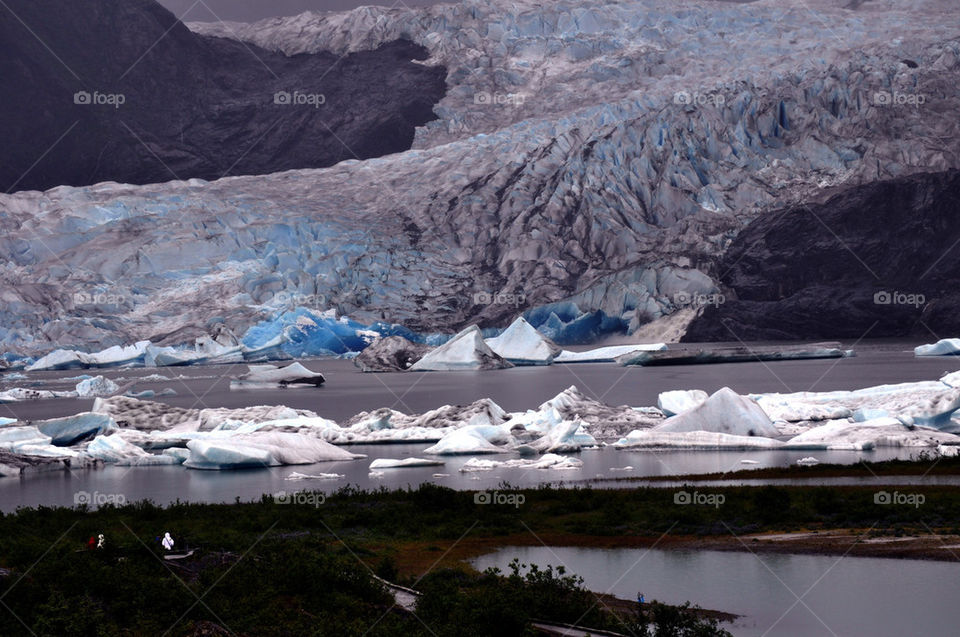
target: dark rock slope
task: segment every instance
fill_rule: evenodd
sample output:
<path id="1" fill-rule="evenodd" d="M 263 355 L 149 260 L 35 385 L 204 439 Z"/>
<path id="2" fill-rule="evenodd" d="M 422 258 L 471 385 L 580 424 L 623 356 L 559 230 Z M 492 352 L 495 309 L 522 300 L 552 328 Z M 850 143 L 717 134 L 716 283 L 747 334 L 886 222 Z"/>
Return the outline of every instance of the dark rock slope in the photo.
<path id="1" fill-rule="evenodd" d="M 915 335 L 928 338 L 960 335 L 960 171 L 916 175 L 847 189 L 822 202 L 793 207 L 759 217 L 737 236 L 719 264 L 719 275 L 727 293 L 727 302 L 707 308 L 688 330 L 685 341 L 835 338 L 887 337 Z"/>
<path id="2" fill-rule="evenodd" d="M 0 137 L 5 141 L 0 163 L 0 189 L 6 191 L 89 184 L 107 180 L 144 183 L 192 178 L 216 179 L 224 175 L 269 173 L 288 169 L 327 166 L 344 159 L 373 157 L 409 149 L 417 126 L 435 118 L 431 108 L 445 95 L 445 69 L 413 62 L 427 57 L 424 48 L 402 40 L 385 43 L 375 50 L 342 56 L 326 53 L 286 56 L 246 43 L 194 34 L 154 0 L 9 0 L 0 10 L 0 66 L 3 70 L 0 97 Z"/>

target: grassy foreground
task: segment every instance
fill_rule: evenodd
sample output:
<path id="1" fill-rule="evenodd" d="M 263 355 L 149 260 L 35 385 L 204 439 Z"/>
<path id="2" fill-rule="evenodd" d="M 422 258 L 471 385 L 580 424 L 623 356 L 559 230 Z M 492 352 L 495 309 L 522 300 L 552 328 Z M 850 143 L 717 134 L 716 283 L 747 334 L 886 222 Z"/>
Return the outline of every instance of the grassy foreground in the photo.
<path id="1" fill-rule="evenodd" d="M 874 534 L 960 534 L 960 491 L 954 487 L 916 487 L 885 502 L 874 487 L 742 487 L 709 489 L 513 489 L 504 484 L 498 491 L 479 494 L 426 485 L 414 490 L 370 492 L 344 489 L 332 495 L 304 492 L 276 501 L 267 495 L 259 502 L 224 505 L 183 504 L 161 507 L 148 503 L 88 510 L 57 508 L 24 509 L 0 517 L 0 634 L 5 635 L 499 635 L 531 634 L 530 619 L 544 619 L 638 635 L 654 634 L 634 612 L 615 612 L 562 569 L 477 574 L 461 560 L 503 545 L 553 543 L 605 546 L 670 545 L 680 538 L 735 538 L 755 533 L 866 528 Z M 657 606 L 649 614 L 660 613 L 660 623 L 682 626 L 675 635 L 722 635 L 704 616 Z M 401 610 L 370 572 L 423 591 L 415 616 Z M 201 551 L 184 562 L 164 562 L 156 537 L 166 532 Z M 106 549 L 88 550 L 87 539 L 104 533 Z"/>

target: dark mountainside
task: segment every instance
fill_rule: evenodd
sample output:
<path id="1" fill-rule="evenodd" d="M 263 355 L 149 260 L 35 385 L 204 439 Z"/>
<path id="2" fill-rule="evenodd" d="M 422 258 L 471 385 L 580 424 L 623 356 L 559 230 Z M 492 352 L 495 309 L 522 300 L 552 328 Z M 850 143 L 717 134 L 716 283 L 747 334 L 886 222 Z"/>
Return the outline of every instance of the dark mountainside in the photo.
<path id="1" fill-rule="evenodd" d="M 45 189 L 59 185 L 85 185 L 107 180 L 146 183 L 192 178 L 216 179 L 224 175 L 272 173 L 289 169 L 328 166 L 345 159 L 373 157 L 405 150 L 411 146 L 415 127 L 435 118 L 431 107 L 445 95 L 445 69 L 413 63 L 428 56 L 423 48 L 407 41 L 393 41 L 375 50 L 342 57 L 327 53 L 288 57 L 235 41 L 196 35 L 153 0 L 12 0 L 0 10 L 0 66 L 3 70 L 3 96 L 0 100 L 0 133 L 5 143 L 0 165 L 0 187 L 4 190 Z M 274 98 L 277 92 L 288 92 L 291 104 Z"/>
<path id="2" fill-rule="evenodd" d="M 731 244 L 718 268 L 728 301 L 708 309 L 690 326 L 684 342 L 779 339 L 860 338 L 919 336 L 929 339 L 953 335 L 960 331 L 960 224 L 956 223 L 960 206 L 960 171 L 916 175 L 850 188 L 820 204 L 812 204 L 763 215 L 747 226 Z"/>

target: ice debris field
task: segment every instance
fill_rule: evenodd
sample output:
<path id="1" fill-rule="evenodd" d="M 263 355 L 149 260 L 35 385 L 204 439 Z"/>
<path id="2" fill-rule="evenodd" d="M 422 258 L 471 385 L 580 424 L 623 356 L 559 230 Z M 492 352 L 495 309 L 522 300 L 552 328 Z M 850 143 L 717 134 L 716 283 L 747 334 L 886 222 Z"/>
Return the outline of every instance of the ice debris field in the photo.
<path id="1" fill-rule="evenodd" d="M 424 443 L 420 456 L 402 459 L 378 458 L 370 463 L 371 475 L 411 467 L 442 466 L 447 455 L 473 455 L 462 471 L 481 471 L 501 467 L 566 470 L 582 467 L 579 459 L 566 455 L 601 446 L 620 448 L 775 450 L 842 450 L 867 451 L 880 447 L 915 447 L 950 456 L 960 448 L 960 422 L 955 414 L 960 406 L 960 383 L 955 372 L 938 380 L 878 386 L 849 391 L 741 395 L 725 387 L 710 395 L 700 390 L 676 390 L 661 393 L 657 407 L 613 406 L 591 399 L 572 386 L 532 410 L 508 413 L 488 398 L 466 405 L 447 405 L 413 416 L 387 408 L 361 412 L 339 423 L 311 411 L 280 406 L 187 409 L 126 396 L 98 397 L 89 412 L 49 420 L 21 421 L 0 418 L 0 476 L 110 464 L 131 466 L 166 464 L 209 470 L 312 464 L 330 461 L 361 461 L 367 456 L 348 451 L 342 446 L 369 443 Z M 303 479 L 335 479 L 323 474 L 303 474 Z M 284 376 L 271 370 L 260 370 L 269 377 Z"/>

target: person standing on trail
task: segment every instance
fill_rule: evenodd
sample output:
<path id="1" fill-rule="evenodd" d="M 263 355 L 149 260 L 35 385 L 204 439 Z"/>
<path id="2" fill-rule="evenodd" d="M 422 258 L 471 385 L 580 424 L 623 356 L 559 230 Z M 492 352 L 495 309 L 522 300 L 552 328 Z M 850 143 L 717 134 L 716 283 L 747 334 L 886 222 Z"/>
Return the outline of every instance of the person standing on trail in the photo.
<path id="1" fill-rule="evenodd" d="M 105 546 L 105 538 L 104 534 L 99 534 L 98 536 L 98 540 L 96 546 L 97 549 L 103 549 Z"/>
<path id="2" fill-rule="evenodd" d="M 172 550 L 174 546 L 174 540 L 169 532 L 166 532 L 161 543 L 164 549 L 168 551 Z"/>

